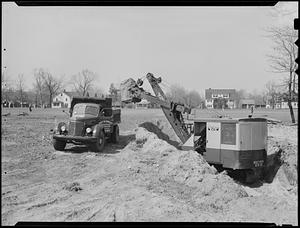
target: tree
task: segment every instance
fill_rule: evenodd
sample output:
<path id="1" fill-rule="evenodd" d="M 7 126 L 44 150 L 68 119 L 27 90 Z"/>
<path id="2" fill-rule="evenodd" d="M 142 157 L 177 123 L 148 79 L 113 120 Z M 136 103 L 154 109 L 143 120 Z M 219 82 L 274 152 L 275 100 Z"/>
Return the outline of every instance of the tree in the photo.
<path id="1" fill-rule="evenodd" d="M 113 103 L 118 102 L 122 103 L 121 102 L 121 96 L 119 91 L 121 90 L 117 89 L 113 83 L 111 83 L 110 86 L 109 91 L 109 95 L 112 99 L 112 101 Z"/>
<path id="2" fill-rule="evenodd" d="M 11 101 L 12 99 L 13 92 L 14 92 L 9 79 L 7 73 L 6 75 L 3 71 L 2 73 L 1 78 L 2 87 L 1 85 L 1 93 L 2 103 L 5 99 L 7 101 Z"/>
<path id="3" fill-rule="evenodd" d="M 167 98 L 174 102 L 180 103 L 190 107 L 191 108 L 195 108 L 201 106 L 203 102 L 203 100 L 198 92 L 194 90 L 190 91 L 189 91 L 178 85 L 171 85 L 169 89 L 170 89 L 170 91 L 166 93 Z"/>
<path id="4" fill-rule="evenodd" d="M 236 105 L 239 106 L 241 100 L 246 98 L 247 96 L 247 92 L 243 89 L 239 89 L 241 90 L 237 90 L 236 95 Z"/>
<path id="5" fill-rule="evenodd" d="M 44 78 L 45 71 L 41 68 L 39 69 L 35 69 L 34 71 L 34 75 L 35 81 L 34 86 L 36 93 L 36 97 L 35 101 L 36 105 L 38 104 L 38 100 L 41 102 L 39 102 L 42 108 L 44 101 L 43 96 L 45 92 L 45 86 L 43 76 Z"/>
<path id="6" fill-rule="evenodd" d="M 187 105 L 188 105 L 187 92 L 184 88 L 178 85 L 171 85 L 170 90 L 166 95 L 169 99 L 175 102 L 180 103 Z"/>
<path id="7" fill-rule="evenodd" d="M 43 82 L 45 86 L 46 91 L 48 92 L 49 98 L 49 104 L 51 108 L 52 106 L 52 101 L 53 95 L 57 93 L 61 88 L 62 86 L 62 82 L 61 80 L 54 77 L 50 72 L 43 70 L 42 69 L 42 74 Z"/>
<path id="8" fill-rule="evenodd" d="M 214 109 L 224 109 L 228 108 L 227 99 L 223 98 L 216 98 L 215 100 L 214 98 L 213 105 Z"/>
<path id="9" fill-rule="evenodd" d="M 21 107 L 23 106 L 24 92 L 24 79 L 23 74 L 19 74 L 18 76 L 17 83 L 17 91 L 19 96 L 18 97 L 20 101 Z"/>
<path id="10" fill-rule="evenodd" d="M 277 90 L 278 87 L 273 80 L 272 81 L 268 81 L 265 86 L 266 88 L 266 94 L 268 98 L 268 100 L 270 104 L 273 109 L 275 108 L 276 99 L 276 95 L 278 91 Z"/>
<path id="11" fill-rule="evenodd" d="M 84 96 L 92 89 L 92 85 L 96 78 L 96 74 L 86 69 L 80 72 L 72 77 L 72 83 L 76 92 L 83 96 Z"/>
<path id="12" fill-rule="evenodd" d="M 202 102 L 202 99 L 200 95 L 197 91 L 193 90 L 191 91 L 187 94 L 188 100 L 188 106 L 192 108 L 195 108 L 200 106 Z"/>
<path id="13" fill-rule="evenodd" d="M 118 90 L 114 85 L 114 83 L 112 83 L 110 84 L 109 93 L 112 97 L 113 96 L 117 95 L 118 91 Z"/>
<path id="14" fill-rule="evenodd" d="M 296 41 L 297 37 L 297 31 L 292 28 L 294 27 L 288 26 L 283 26 L 281 27 L 275 27 L 268 29 L 268 37 L 270 37 L 274 43 L 273 50 L 275 54 L 268 55 L 270 63 L 270 66 L 273 70 L 273 72 L 280 73 L 287 73 L 288 75 L 285 82 L 286 82 L 288 93 L 287 101 L 290 112 L 292 123 L 295 123 L 295 119 L 293 109 L 291 103 L 293 99 L 293 88 L 296 89 L 296 73 L 297 65 L 295 61 L 297 57 L 297 48 L 294 42 Z"/>

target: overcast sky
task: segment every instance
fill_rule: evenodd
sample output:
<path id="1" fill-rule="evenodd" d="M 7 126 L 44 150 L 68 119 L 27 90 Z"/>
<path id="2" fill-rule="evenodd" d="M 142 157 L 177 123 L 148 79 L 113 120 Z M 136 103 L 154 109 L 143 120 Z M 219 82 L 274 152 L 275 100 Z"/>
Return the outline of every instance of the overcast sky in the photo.
<path id="1" fill-rule="evenodd" d="M 27 89 L 32 88 L 33 78 L 33 69 L 43 67 L 59 77 L 65 76 L 65 80 L 85 68 L 97 73 L 97 83 L 104 91 L 108 91 L 110 83 L 117 83 L 131 77 L 135 79 L 145 76 L 149 71 L 160 77 L 169 84 L 178 84 L 190 90 L 194 89 L 203 94 L 206 88 L 224 88 L 245 89 L 249 91 L 262 90 L 267 80 L 280 78 L 278 74 L 271 73 L 266 56 L 271 50 L 271 41 L 265 37 L 264 28 L 279 24 L 293 24 L 293 16 L 285 16 L 285 9 L 297 11 L 297 2 L 280 3 L 276 6 L 282 13 L 273 18 L 270 14 L 272 7 L 19 7 L 14 3 L 3 2 L 2 7 L 2 47 L 7 49 L 2 52 L 2 70 L 6 66 L 6 74 L 16 80 L 18 73 L 23 73 L 26 79 L 25 85 Z"/>

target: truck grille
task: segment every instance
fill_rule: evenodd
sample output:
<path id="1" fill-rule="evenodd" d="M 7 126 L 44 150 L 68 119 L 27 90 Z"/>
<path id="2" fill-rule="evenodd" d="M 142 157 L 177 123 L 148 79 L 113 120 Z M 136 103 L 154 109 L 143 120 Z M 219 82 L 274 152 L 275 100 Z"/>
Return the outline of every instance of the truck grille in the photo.
<path id="1" fill-rule="evenodd" d="M 80 136 L 82 136 L 83 126 L 83 122 L 75 122 L 71 121 L 69 125 L 69 135 Z"/>
<path id="2" fill-rule="evenodd" d="M 106 133 L 110 133 L 111 131 L 111 124 L 105 124 L 104 126 L 104 130 Z"/>

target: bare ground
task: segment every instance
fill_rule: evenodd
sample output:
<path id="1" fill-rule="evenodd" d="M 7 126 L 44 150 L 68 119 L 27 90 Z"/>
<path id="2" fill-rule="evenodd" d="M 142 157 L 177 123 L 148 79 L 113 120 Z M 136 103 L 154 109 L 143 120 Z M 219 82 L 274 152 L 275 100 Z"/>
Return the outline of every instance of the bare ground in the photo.
<path id="1" fill-rule="evenodd" d="M 57 111 L 35 111 L 26 116 L 17 116 L 18 112 L 12 112 L 10 116 L 2 118 L 1 140 L 2 144 L 2 195 L 2 225 L 13 225 L 19 221 L 189 221 L 214 222 L 218 221 L 271 222 L 278 224 L 289 224 L 298 225 L 297 211 L 298 207 L 297 128 L 299 126 L 269 125 L 268 156 L 268 167 L 265 180 L 249 186 L 244 185 L 230 178 L 225 172 L 219 173 L 194 151 L 179 151 L 176 147 L 179 142 L 160 111 L 142 111 L 122 110 L 121 141 L 118 145 L 108 144 L 104 153 L 91 153 L 86 146 L 68 145 L 65 152 L 57 152 L 52 148 L 50 129 L 54 127 L 54 122 L 66 119 L 66 115 Z"/>

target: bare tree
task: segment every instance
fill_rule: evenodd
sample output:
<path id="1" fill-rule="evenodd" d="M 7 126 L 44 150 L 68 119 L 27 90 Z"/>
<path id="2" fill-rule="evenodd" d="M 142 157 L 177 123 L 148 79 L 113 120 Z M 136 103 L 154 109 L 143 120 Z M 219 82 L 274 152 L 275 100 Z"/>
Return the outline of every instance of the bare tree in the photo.
<path id="1" fill-rule="evenodd" d="M 43 77 L 44 75 L 44 71 L 41 67 L 40 69 L 35 69 L 34 72 L 34 76 L 35 80 L 34 87 L 36 91 L 36 98 L 39 97 L 41 108 L 43 105 L 43 95 L 45 88 Z M 36 106 L 37 104 L 37 100 L 39 99 L 36 99 Z"/>
<path id="2" fill-rule="evenodd" d="M 92 89 L 92 85 L 96 78 L 95 73 L 92 72 L 86 69 L 80 72 L 72 77 L 72 83 L 74 87 L 75 91 L 83 96 L 87 95 L 87 91 L 88 92 Z"/>
<path id="3" fill-rule="evenodd" d="M 17 83 L 17 89 L 21 105 L 22 108 L 23 106 L 24 90 L 24 78 L 23 74 L 19 74 L 18 76 Z"/>
<path id="4" fill-rule="evenodd" d="M 43 70 L 42 71 L 42 76 L 45 87 L 49 95 L 49 104 L 51 108 L 52 106 L 52 99 L 55 94 L 61 89 L 62 85 L 62 80 L 55 78 L 50 72 Z"/>
<path id="5" fill-rule="evenodd" d="M 239 91 L 238 89 L 235 95 L 236 104 L 239 108 L 241 100 L 246 98 L 248 94 L 247 93 L 244 89 L 240 89 Z"/>
<path id="6" fill-rule="evenodd" d="M 3 99 L 7 101 L 11 100 L 11 97 L 9 95 L 9 91 L 11 88 L 9 80 L 7 76 L 4 72 L 2 72 L 1 79 L 1 97 L 3 102 Z"/>
<path id="7" fill-rule="evenodd" d="M 278 92 L 278 84 L 277 86 L 274 80 L 270 80 L 272 81 L 268 81 L 265 86 L 266 88 L 266 94 L 268 98 L 267 100 L 269 101 L 272 108 L 274 109 L 275 107 L 276 100 L 276 96 Z"/>
<path id="8" fill-rule="evenodd" d="M 291 103 L 293 99 L 293 88 L 296 87 L 296 77 L 295 72 L 297 68 L 297 65 L 295 61 L 297 57 L 297 48 L 294 42 L 296 41 L 297 37 L 297 31 L 292 28 L 294 27 L 288 26 L 281 27 L 275 27 L 268 29 L 268 36 L 273 40 L 274 44 L 273 51 L 274 49 L 274 54 L 268 55 L 270 62 L 270 66 L 273 70 L 273 72 L 280 73 L 287 73 L 288 75 L 286 82 L 288 90 L 288 95 L 287 99 L 291 117 L 292 123 L 295 123 L 295 119 L 293 109 Z"/>

